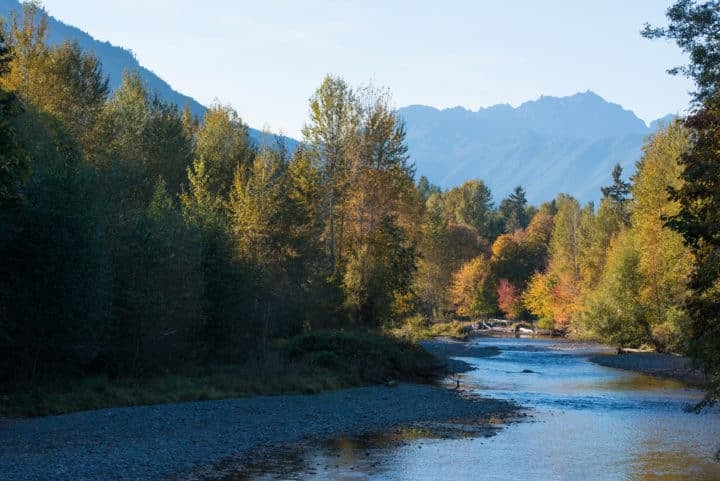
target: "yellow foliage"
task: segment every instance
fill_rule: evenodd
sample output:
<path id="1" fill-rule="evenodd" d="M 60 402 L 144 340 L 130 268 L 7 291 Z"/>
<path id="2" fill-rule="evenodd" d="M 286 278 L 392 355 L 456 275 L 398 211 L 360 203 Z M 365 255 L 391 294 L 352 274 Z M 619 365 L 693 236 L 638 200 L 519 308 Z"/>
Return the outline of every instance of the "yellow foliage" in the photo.
<path id="1" fill-rule="evenodd" d="M 469 317 L 487 315 L 494 311 L 494 306 L 492 300 L 492 295 L 488 283 L 490 272 L 490 266 L 488 261 L 483 256 L 479 256 L 464 264 L 453 276 L 450 291 L 451 300 L 455 304 L 458 315 Z"/>
<path id="2" fill-rule="evenodd" d="M 553 283 L 548 274 L 543 274 L 538 272 L 531 277 L 527 289 L 523 295 L 522 301 L 526 309 L 534 315 L 538 317 L 540 326 L 546 328 L 553 327 L 554 322 L 553 295 Z"/>

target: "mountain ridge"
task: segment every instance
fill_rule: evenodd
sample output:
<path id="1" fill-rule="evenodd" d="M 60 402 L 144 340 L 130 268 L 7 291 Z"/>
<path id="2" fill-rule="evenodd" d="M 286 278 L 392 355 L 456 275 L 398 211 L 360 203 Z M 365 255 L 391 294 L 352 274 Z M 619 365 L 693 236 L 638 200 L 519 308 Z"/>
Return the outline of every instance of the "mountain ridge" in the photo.
<path id="1" fill-rule="evenodd" d="M 108 76 L 111 93 L 120 85 L 124 71 L 137 71 L 149 91 L 157 94 L 166 101 L 176 105 L 179 109 L 183 109 L 187 104 L 194 116 L 202 119 L 207 108 L 196 100 L 173 89 L 169 83 L 151 70 L 141 65 L 130 50 L 106 41 L 97 40 L 93 36 L 79 28 L 65 23 L 45 11 L 48 16 L 48 25 L 47 40 L 50 45 L 58 45 L 67 40 L 75 40 L 82 49 L 93 52 L 101 61 L 104 75 Z M 22 4 L 15 0 L 0 0 L 0 15 L 9 18 L 13 12 L 22 13 Z M 269 133 L 272 142 L 282 138 L 291 153 L 299 143 L 296 139 L 281 135 Z M 259 129 L 249 127 L 250 136 L 258 144 L 264 142 L 268 134 Z"/>
<path id="2" fill-rule="evenodd" d="M 675 116 L 669 115 L 646 124 L 631 111 L 604 99 L 591 90 L 566 97 L 542 96 L 514 107 L 508 104 L 498 104 L 473 111 L 460 106 L 443 109 L 417 104 L 398 109 L 399 115 L 405 120 L 409 152 L 416 165 L 417 172 L 445 189 L 472 178 L 481 178 L 490 187 L 497 202 L 520 184 L 526 189 L 529 202 L 536 204 L 553 199 L 559 192 L 569 193 L 583 202 L 600 200 L 600 187 L 611 183 L 610 173 L 617 162 L 623 167 L 625 178 L 632 174 L 641 155 L 644 139 Z"/>
<path id="3" fill-rule="evenodd" d="M 564 97 L 543 95 L 536 99 L 526 101 L 515 107 L 505 102 L 473 110 L 459 106 L 442 109 L 420 104 L 409 105 L 396 110 L 406 123 L 408 148 L 418 176 L 425 175 L 432 182 L 444 188 L 450 188 L 472 178 L 480 178 L 490 187 L 497 203 L 518 185 L 524 186 L 529 201 L 535 204 L 552 199 L 560 192 L 569 193 L 584 202 L 600 199 L 600 187 L 610 183 L 610 172 L 617 162 L 623 167 L 625 178 L 632 174 L 641 155 L 644 139 L 675 117 L 671 115 L 647 123 L 619 104 L 609 102 L 594 92 L 588 90 Z M 94 38 L 80 29 L 66 24 L 49 15 L 49 43 L 54 45 L 73 38 L 83 49 L 94 52 L 103 63 L 103 70 L 110 80 L 111 90 L 117 88 L 126 69 L 138 71 L 151 92 L 156 92 L 161 98 L 182 108 L 187 104 L 195 115 L 201 118 L 207 108 L 194 99 L 174 90 L 169 83 L 139 63 L 131 51 Z M 256 143 L 271 142 L 281 138 L 291 153 L 301 142 L 289 137 L 265 133 L 250 127 L 250 134 Z M 22 8 L 17 0 L 0 0 L 0 15 L 5 16 Z"/>

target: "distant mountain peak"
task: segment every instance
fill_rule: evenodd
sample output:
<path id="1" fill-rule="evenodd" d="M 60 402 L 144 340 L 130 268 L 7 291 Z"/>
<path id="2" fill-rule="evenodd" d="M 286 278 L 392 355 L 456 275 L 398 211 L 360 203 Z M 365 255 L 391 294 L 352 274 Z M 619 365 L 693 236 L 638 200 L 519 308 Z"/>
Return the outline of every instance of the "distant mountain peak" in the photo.
<path id="1" fill-rule="evenodd" d="M 653 121 L 649 127 L 632 112 L 615 103 L 609 102 L 593 91 L 589 90 L 564 97 L 544 96 L 523 103 L 517 107 L 506 104 L 499 104 L 472 111 L 462 108 L 440 110 L 417 105 L 399 110 L 406 123 L 411 158 L 415 161 L 417 173 L 446 188 L 451 187 L 471 178 L 482 178 L 492 190 L 497 202 L 519 184 L 525 187 L 529 201 L 536 203 L 553 199 L 559 192 L 570 193 L 583 202 L 600 199 L 600 186 L 608 185 L 613 166 L 619 162 L 628 176 L 632 173 L 639 158 L 644 137 L 658 129 L 661 121 Z M 667 122 L 672 118 L 666 117 L 661 120 Z"/>

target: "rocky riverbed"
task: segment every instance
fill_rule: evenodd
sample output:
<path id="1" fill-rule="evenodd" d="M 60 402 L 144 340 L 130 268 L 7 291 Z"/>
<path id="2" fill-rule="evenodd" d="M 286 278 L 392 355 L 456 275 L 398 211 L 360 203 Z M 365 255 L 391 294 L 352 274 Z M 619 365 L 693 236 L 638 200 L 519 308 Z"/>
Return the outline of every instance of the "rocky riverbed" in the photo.
<path id="1" fill-rule="evenodd" d="M 695 386 L 703 386 L 707 381 L 706 375 L 693 367 L 692 362 L 689 358 L 682 356 L 652 352 L 629 352 L 616 355 L 603 355 L 590 357 L 590 361 L 608 367 L 629 370 L 659 377 L 674 379 Z"/>
<path id="2" fill-rule="evenodd" d="M 380 432 L 404 425 L 460 419 L 480 425 L 489 418 L 503 418 L 516 410 L 516 406 L 505 401 L 463 397 L 460 393 L 443 387 L 411 384 L 400 384 L 395 386 L 371 386 L 312 395 L 284 395 L 123 408 L 114 408 L 33 419 L 0 421 L 0 479 L 7 481 L 53 480 L 84 481 L 190 479 L 198 472 L 206 473 L 229 459 L 238 464 L 251 457 L 254 451 L 262 451 L 284 443 L 293 443 L 312 438 L 317 439 Z"/>

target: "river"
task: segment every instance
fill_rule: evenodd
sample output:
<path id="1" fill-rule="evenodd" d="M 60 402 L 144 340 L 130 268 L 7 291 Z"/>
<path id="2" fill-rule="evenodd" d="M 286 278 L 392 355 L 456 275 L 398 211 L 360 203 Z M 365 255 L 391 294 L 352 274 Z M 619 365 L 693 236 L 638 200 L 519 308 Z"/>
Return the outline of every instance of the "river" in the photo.
<path id="1" fill-rule="evenodd" d="M 686 412 L 685 408 L 701 399 L 702 393 L 676 382 L 604 367 L 588 362 L 588 357 L 602 351 L 601 347 L 544 340 L 480 338 L 474 341 L 481 346 L 498 346 L 502 352 L 497 356 L 482 358 L 461 358 L 478 368 L 463 375 L 462 386 L 482 396 L 513 400 L 526 408 L 527 420 L 508 424 L 491 437 L 456 437 L 452 439 L 433 438 L 432 434 L 408 429 L 394 434 L 406 437 L 403 443 L 394 442 L 389 434 L 361 439 L 340 439 L 306 448 L 302 453 L 289 451 L 274 461 L 235 474 L 226 480 L 296 480 L 300 481 L 345 480 L 439 480 L 608 481 L 612 480 L 655 481 L 693 480 L 698 481 L 720 481 L 720 464 L 712 459 L 720 443 L 720 414 L 717 409 L 701 415 Z"/>

